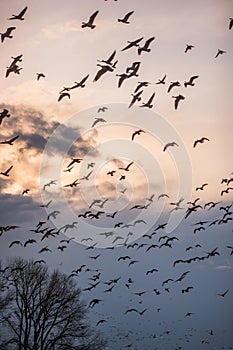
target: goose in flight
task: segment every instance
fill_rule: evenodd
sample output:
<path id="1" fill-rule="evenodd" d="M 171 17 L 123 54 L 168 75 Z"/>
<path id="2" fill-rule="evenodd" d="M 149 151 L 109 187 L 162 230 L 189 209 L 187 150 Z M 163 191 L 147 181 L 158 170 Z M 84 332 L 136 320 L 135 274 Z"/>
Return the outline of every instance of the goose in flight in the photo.
<path id="1" fill-rule="evenodd" d="M 13 60 L 12 64 L 16 64 L 18 62 L 22 62 L 22 60 L 23 54 L 21 54 L 15 57 L 11 57 Z"/>
<path id="2" fill-rule="evenodd" d="M 165 84 L 166 74 L 165 74 L 162 79 L 158 79 L 158 82 L 154 84 Z"/>
<path id="3" fill-rule="evenodd" d="M 94 172 L 92 171 L 94 170 L 90 171 L 87 175 L 82 177 L 82 178 L 79 179 L 81 180 L 87 180 L 88 182 L 90 175 Z"/>
<path id="4" fill-rule="evenodd" d="M 140 38 L 133 41 L 127 41 L 128 45 L 127 45 L 120 51 L 124 51 L 130 49 L 130 48 L 136 46 L 134 47 L 138 47 L 140 42 L 141 42 L 142 39 L 143 41 L 143 37 Z"/>
<path id="5" fill-rule="evenodd" d="M 178 146 L 179 145 L 175 142 L 170 142 L 166 144 L 163 149 L 163 152 L 166 151 L 167 148 L 170 147 Z"/>
<path id="6" fill-rule="evenodd" d="M 131 22 L 128 21 L 130 16 L 135 12 L 133 11 L 131 11 L 125 15 L 123 19 L 118 19 L 118 22 L 124 23 L 125 24 L 129 24 Z"/>
<path id="7" fill-rule="evenodd" d="M 197 75 L 190 77 L 189 81 L 185 82 L 184 83 L 185 88 L 188 86 L 194 86 L 195 84 L 194 85 L 194 80 L 195 80 L 200 77 Z"/>
<path id="8" fill-rule="evenodd" d="M 37 81 L 38 80 L 41 78 L 45 78 L 45 77 L 44 73 L 36 73 L 37 77 Z"/>
<path id="9" fill-rule="evenodd" d="M 96 61 L 101 62 L 109 65 L 112 66 L 113 64 L 112 60 L 113 60 L 116 54 L 116 50 L 114 50 L 112 54 L 111 54 L 107 60 L 98 60 Z"/>
<path id="10" fill-rule="evenodd" d="M 49 208 L 47 207 L 51 204 L 52 200 L 50 200 L 45 204 L 40 205 L 40 207 Z"/>
<path id="11" fill-rule="evenodd" d="M 113 65 L 109 66 L 110 65 L 105 65 L 97 64 L 97 66 L 101 67 L 97 72 L 93 80 L 93 82 L 94 82 L 98 81 L 101 77 L 103 75 L 108 72 L 113 72 L 117 62 L 117 60 Z"/>
<path id="12" fill-rule="evenodd" d="M 78 164 L 82 162 L 80 161 L 84 160 L 80 158 L 72 158 L 71 162 L 68 164 L 67 168 L 70 168 L 73 164 L 78 163 Z"/>
<path id="13" fill-rule="evenodd" d="M 5 172 L 1 172 L 0 174 L 4 176 L 9 177 L 9 173 L 13 167 L 13 165 L 9 167 Z"/>
<path id="14" fill-rule="evenodd" d="M 26 189 L 22 191 L 22 195 L 27 194 L 29 193 L 30 189 L 26 188 L 28 189 Z"/>
<path id="15" fill-rule="evenodd" d="M 16 29 L 16 27 L 8 27 L 6 31 L 4 33 L 0 33 L 1 35 L 1 40 L 2 44 L 4 42 L 5 38 L 10 38 L 10 39 L 14 37 L 11 35 L 12 31 Z"/>
<path id="16" fill-rule="evenodd" d="M 3 119 L 7 117 L 8 119 L 10 116 L 9 111 L 8 110 L 4 108 L 0 114 L 0 126 L 2 123 Z"/>
<path id="17" fill-rule="evenodd" d="M 101 122 L 104 123 L 102 122 L 107 122 L 105 119 L 101 118 L 95 118 L 95 120 L 92 125 L 91 128 L 95 127 L 97 123 Z"/>
<path id="18" fill-rule="evenodd" d="M 18 139 L 19 137 L 19 135 L 18 135 L 14 137 L 9 140 L 7 140 L 0 142 L 0 144 L 6 144 L 13 145 L 14 141 Z"/>
<path id="19" fill-rule="evenodd" d="M 131 140 L 133 141 L 136 135 L 140 135 L 141 133 L 145 133 L 145 131 L 141 129 L 137 130 L 132 134 Z"/>
<path id="20" fill-rule="evenodd" d="M 150 82 L 144 81 L 142 82 L 138 82 L 138 84 L 134 91 L 134 93 L 137 93 L 140 89 L 144 87 L 149 87 L 147 86 L 151 83 Z"/>
<path id="21" fill-rule="evenodd" d="M 173 82 L 171 82 L 168 88 L 167 92 L 169 93 L 172 89 L 174 87 L 179 87 L 182 85 L 177 81 Z"/>
<path id="22" fill-rule="evenodd" d="M 194 48 L 195 46 L 188 44 L 186 44 L 186 47 L 184 52 L 186 53 Z"/>
<path id="23" fill-rule="evenodd" d="M 7 20 L 21 20 L 21 21 L 25 19 L 23 17 L 26 12 L 28 7 L 26 5 L 20 12 L 19 14 L 15 15 L 13 13 L 12 17 L 11 17 Z"/>
<path id="24" fill-rule="evenodd" d="M 60 213 L 60 211 L 56 210 L 54 210 L 54 211 L 50 213 L 47 217 L 47 220 L 51 219 L 49 218 L 52 217 L 53 219 L 57 219 L 56 218 Z"/>
<path id="25" fill-rule="evenodd" d="M 118 83 L 118 88 L 120 88 L 124 81 L 126 79 L 131 77 L 132 76 L 127 74 L 127 73 L 123 73 L 121 74 L 117 74 L 115 75 L 120 77 Z"/>
<path id="26" fill-rule="evenodd" d="M 104 106 L 103 107 L 99 107 L 97 113 L 104 112 L 106 112 L 107 109 L 108 111 L 108 107 Z"/>
<path id="27" fill-rule="evenodd" d="M 143 47 L 139 47 L 138 49 L 138 53 L 140 56 L 141 52 L 145 51 L 146 52 L 150 52 L 151 50 L 149 47 L 151 43 L 155 38 L 156 37 L 152 37 L 148 39 L 145 43 Z"/>
<path id="28" fill-rule="evenodd" d="M 60 101 L 65 97 L 69 98 L 70 100 L 70 96 L 71 97 L 69 93 L 65 92 L 64 92 L 60 93 L 60 94 L 58 98 L 58 103 Z"/>
<path id="29" fill-rule="evenodd" d="M 194 141 L 193 147 L 195 148 L 196 147 L 198 143 L 204 143 L 205 141 L 209 141 L 211 140 L 205 137 L 201 137 L 203 138 Z"/>
<path id="30" fill-rule="evenodd" d="M 218 296 L 225 297 L 226 293 L 227 294 L 229 290 L 228 288 L 225 292 L 221 293 L 217 293 Z"/>
<path id="31" fill-rule="evenodd" d="M 219 55 L 225 54 L 223 53 L 228 53 L 226 51 L 219 49 L 218 50 L 216 55 L 215 56 L 216 59 Z"/>
<path id="32" fill-rule="evenodd" d="M 129 171 L 129 169 L 134 162 L 130 162 L 126 167 L 119 167 L 120 170 Z"/>
<path id="33" fill-rule="evenodd" d="M 82 22 L 82 23 L 81 27 L 83 28 L 88 27 L 92 29 L 93 29 L 97 26 L 93 24 L 95 19 L 99 12 L 98 10 L 94 12 L 90 17 L 88 21 L 89 22 Z"/>
<path id="34" fill-rule="evenodd" d="M 47 189 L 45 188 L 48 187 L 49 187 L 54 184 L 55 186 L 57 182 L 57 180 L 51 180 L 51 181 L 43 186 L 43 190 Z"/>
<path id="35" fill-rule="evenodd" d="M 141 101 L 141 95 L 143 92 L 143 90 L 140 91 L 136 93 L 138 94 L 131 94 L 132 98 L 133 97 L 130 103 L 128 108 L 130 108 L 134 105 L 136 101 Z"/>
<path id="36" fill-rule="evenodd" d="M 233 26 L 233 18 L 229 18 L 229 30 L 231 30 Z"/>
<path id="37" fill-rule="evenodd" d="M 200 190 L 204 190 L 204 186 L 205 188 L 208 184 L 209 183 L 206 183 L 202 184 L 202 185 L 198 187 L 197 186 L 195 190 L 197 191 Z"/>
<path id="38" fill-rule="evenodd" d="M 185 99 L 185 97 L 180 94 L 176 96 L 173 96 L 171 97 L 175 99 L 174 104 L 175 110 L 177 110 L 178 106 L 178 105 L 180 101 Z"/>
<path id="39" fill-rule="evenodd" d="M 151 109 L 152 107 L 153 109 L 153 105 L 152 102 L 155 96 L 155 92 L 154 92 L 146 103 L 143 102 L 141 106 L 140 104 L 140 107 L 147 107 Z"/>

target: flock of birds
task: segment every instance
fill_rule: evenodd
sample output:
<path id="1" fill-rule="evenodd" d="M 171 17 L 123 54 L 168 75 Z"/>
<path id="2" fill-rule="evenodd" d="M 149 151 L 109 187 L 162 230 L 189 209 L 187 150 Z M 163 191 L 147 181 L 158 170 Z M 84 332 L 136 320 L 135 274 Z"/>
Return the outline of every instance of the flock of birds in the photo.
<path id="1" fill-rule="evenodd" d="M 137 241 L 132 243 L 128 242 L 133 233 L 134 227 L 147 224 L 146 219 L 135 220 L 129 223 L 122 217 L 121 212 L 117 210 L 110 212 L 106 209 L 110 198 L 95 198 L 86 210 L 77 214 L 77 221 L 69 222 L 58 228 L 54 224 L 58 215 L 62 215 L 61 211 L 54 206 L 50 211 L 53 202 L 53 198 L 39 206 L 42 213 L 47 210 L 46 216 L 42 216 L 38 222 L 28 232 L 24 241 L 20 238 L 11 240 L 8 245 L 9 249 L 16 248 L 23 254 L 23 249 L 30 249 L 37 246 L 36 256 L 42 256 L 42 259 L 37 258 L 33 264 L 45 264 L 47 254 L 59 253 L 64 254 L 70 246 L 74 246 L 75 234 L 81 221 L 91 222 L 109 220 L 111 230 L 99 233 L 99 239 L 108 241 L 109 245 L 104 251 L 99 249 L 97 255 L 89 255 L 90 250 L 98 249 L 98 243 L 86 233 L 81 242 L 86 243 L 86 262 L 70 271 L 70 277 L 85 281 L 86 285 L 82 289 L 89 300 L 88 306 L 97 318 L 96 326 L 107 325 L 114 320 L 113 315 L 109 318 L 95 310 L 104 305 L 106 295 L 121 294 L 128 300 L 122 316 L 126 318 L 132 314 L 143 319 L 150 311 L 145 297 L 149 294 L 154 297 L 162 295 L 166 297 L 178 292 L 181 295 L 191 294 L 196 288 L 195 284 L 191 285 L 192 267 L 197 263 L 203 263 L 210 259 L 218 259 L 221 254 L 233 255 L 233 246 L 229 243 L 224 248 L 203 246 L 202 238 L 197 234 L 205 230 L 205 234 L 211 233 L 213 226 L 221 228 L 233 220 L 233 203 L 226 200 L 205 202 L 199 197 L 192 202 L 187 202 L 182 198 L 175 202 L 171 201 L 169 193 L 153 193 L 148 197 L 130 207 L 129 212 L 142 212 L 161 200 L 166 201 L 169 208 L 168 213 L 180 210 L 185 210 L 184 218 L 192 228 L 192 245 L 185 246 L 180 257 L 176 257 L 176 251 L 181 245 L 182 237 L 177 232 L 172 236 L 166 234 L 167 221 L 157 224 Z M 174 257 L 169 270 L 169 275 L 154 277 L 162 271 L 162 266 L 149 266 L 140 277 L 147 284 L 149 279 L 154 278 L 149 284 L 155 284 L 154 288 L 141 290 L 135 281 L 138 266 L 140 271 L 145 267 L 142 256 L 149 256 L 149 261 L 154 261 L 154 252 L 169 251 L 169 256 Z M 151 109 L 154 105 L 155 91 L 142 103 L 143 90 L 152 83 L 148 81 L 140 81 L 131 95 L 132 97 L 128 107 L 130 108 L 137 102 L 141 102 L 138 107 Z M 116 60 L 117 50 L 114 50 L 107 59 L 97 60 L 98 70 L 92 81 L 97 82 L 105 74 L 116 70 L 118 60 Z M 145 40 L 142 45 L 143 37 L 130 41 L 121 49 L 122 53 L 134 47 L 138 56 L 151 51 L 151 45 L 156 38 L 153 36 Z M 123 184 L 134 167 L 134 161 L 110 170 L 105 175 L 110 179 L 119 175 L 119 179 Z M 84 88 L 90 77 L 88 73 L 79 81 L 75 81 L 73 85 L 63 87 L 58 96 L 58 103 L 65 98 L 71 98 L 71 91 L 78 88 Z M 120 74 L 115 75 L 119 77 L 118 88 L 120 88 L 125 80 L 134 77 L 139 77 L 140 61 L 135 61 Z M 124 271 L 123 276 L 114 276 L 106 281 L 108 270 L 104 265 L 104 256 L 111 250 L 113 254 L 116 271 Z M 76 188 L 81 182 L 88 181 L 93 174 L 96 163 L 94 158 L 87 166 L 87 174 L 64 185 L 64 190 Z M 149 344 L 154 344 L 156 350 L 158 341 L 165 342 L 174 332 L 170 329 L 165 329 L 158 335 L 154 333 L 148 336 Z M 199 76 L 195 75 L 182 83 L 178 81 L 173 81 L 168 84 L 167 93 L 182 86 L 186 87 L 193 87 Z M 6 79 L 11 73 L 20 74 L 22 69 L 18 64 L 22 62 L 23 54 L 12 58 L 12 60 L 6 71 Z M 122 348 L 139 349 L 133 340 L 133 334 L 129 331 L 120 336 L 118 340 L 122 342 Z M 22 228 L 21 224 L 0 226 L 0 237 L 11 237 Z M 221 190 L 220 196 L 225 198 L 233 189 L 230 185 L 233 180 L 232 173 L 219 182 L 226 187 Z M 185 349 L 185 343 L 192 342 L 192 334 L 195 329 L 190 329 L 183 339 L 178 339 L 173 348 L 177 350 Z M 95 11 L 88 20 L 81 23 L 82 28 L 95 29 L 99 11 Z M 83 158 L 72 158 L 63 172 L 73 173 L 79 164 L 83 162 Z M 209 329 L 198 346 L 212 344 L 215 333 L 214 329 Z M 231 288 L 210 292 L 216 295 L 216 304 L 220 299 L 227 298 Z M 16 135 L 6 140 L 0 141 L 0 147 L 14 146 L 20 135 Z M 4 107 L 0 114 L 0 127 L 3 127 L 4 121 L 12 115 L 10 110 Z M 135 11 L 130 11 L 116 21 L 122 24 L 128 25 Z M 1 42 L 13 38 L 12 34 L 16 27 L 9 27 L 1 36 Z M 132 143 L 147 132 L 142 129 L 137 129 L 129 136 Z M 27 5 L 18 14 L 14 14 L 8 19 L 22 21 L 28 9 Z M 52 179 L 43 186 L 42 190 L 49 193 L 51 186 L 57 187 L 58 179 Z M 5 179 L 11 177 L 12 164 L 0 172 L 0 177 Z M 180 102 L 186 98 L 178 93 L 172 96 L 174 100 L 174 109 L 177 110 Z M 193 148 L 211 140 L 205 136 L 193 141 Z M 107 123 L 106 119 L 97 116 L 90 128 L 94 128 L 101 123 Z M 178 142 L 172 141 L 163 145 L 163 152 L 172 147 L 179 147 Z M 188 309 L 182 317 L 184 319 L 196 317 L 196 313 Z M 195 188 L 195 192 L 205 191 L 209 183 L 204 183 Z M 166 85 L 167 74 L 157 81 L 155 85 Z M 155 312 L 162 314 L 164 306 L 156 300 L 157 305 Z M 109 107 L 103 106 L 98 109 L 97 113 L 107 113 Z M 195 48 L 192 44 L 186 44 L 184 54 Z M 46 78 L 45 73 L 36 73 L 38 80 Z M 30 195 L 30 188 L 24 188 L 21 195 Z M 121 189 L 121 196 L 127 196 L 127 186 Z M 215 58 L 225 53 L 223 49 L 218 49 Z M 74 237 L 66 238 L 66 234 L 74 231 Z M 190 270 L 179 271 L 189 263 Z M 233 18 L 230 18 L 229 31 L 233 26 Z M 137 339 L 143 344 L 143 337 Z M 166 322 L 160 325 L 166 328 Z M 199 216 L 206 219 L 197 220 Z M 127 235 L 122 233 L 129 229 Z M 5 273 L 5 269 L 0 272 Z M 144 333 L 144 342 L 146 337 Z"/>

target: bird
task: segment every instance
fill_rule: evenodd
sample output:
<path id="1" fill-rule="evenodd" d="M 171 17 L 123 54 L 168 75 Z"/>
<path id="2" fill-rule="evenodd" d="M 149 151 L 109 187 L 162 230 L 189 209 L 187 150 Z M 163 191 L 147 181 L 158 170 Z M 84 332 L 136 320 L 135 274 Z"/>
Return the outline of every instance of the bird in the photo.
<path id="1" fill-rule="evenodd" d="M 30 189 L 26 188 L 28 189 L 23 190 L 22 195 L 27 194 L 29 193 Z"/>
<path id="2" fill-rule="evenodd" d="M 17 28 L 15 27 L 8 27 L 6 31 L 4 33 L 0 33 L 1 35 L 1 42 L 3 43 L 5 39 L 6 38 L 10 38 L 10 39 L 14 37 L 10 34 Z"/>
<path id="3" fill-rule="evenodd" d="M 58 102 L 62 100 L 62 99 L 66 97 L 70 99 L 71 95 L 67 92 L 63 92 L 62 94 L 61 92 L 58 98 Z"/>
<path id="4" fill-rule="evenodd" d="M 175 142 L 170 142 L 166 144 L 163 149 L 163 152 L 166 151 L 167 148 L 170 147 L 178 146 L 179 145 Z"/>
<path id="5" fill-rule="evenodd" d="M 229 18 L 229 30 L 231 30 L 233 26 L 233 18 Z"/>
<path id="6" fill-rule="evenodd" d="M 200 190 L 204 190 L 204 186 L 205 188 L 208 184 L 209 183 L 206 183 L 202 184 L 202 185 L 198 187 L 197 186 L 195 190 L 197 191 Z"/>
<path id="7" fill-rule="evenodd" d="M 134 165 L 134 162 L 130 162 L 126 167 L 119 167 L 120 170 L 129 171 L 129 167 L 130 168 L 133 163 Z"/>
<path id="8" fill-rule="evenodd" d="M 93 24 L 95 19 L 99 12 L 99 10 L 98 10 L 94 12 L 90 17 L 88 21 L 89 22 L 82 22 L 82 23 L 81 27 L 83 28 L 88 27 L 92 29 L 93 29 L 97 26 Z"/>
<path id="9" fill-rule="evenodd" d="M 215 56 L 216 59 L 219 55 L 225 54 L 223 53 L 228 53 L 226 51 L 219 49 L 218 50 L 216 55 Z"/>
<path id="10" fill-rule="evenodd" d="M 96 324 L 96 328 L 99 324 L 105 323 L 103 322 L 108 322 L 104 319 L 99 320 Z"/>
<path id="11" fill-rule="evenodd" d="M 180 95 L 174 96 L 171 97 L 175 99 L 174 104 L 175 110 L 177 110 L 179 102 L 182 100 L 186 99 L 185 98 L 183 95 L 179 94 Z"/>
<path id="12" fill-rule="evenodd" d="M 47 189 L 46 188 L 46 187 L 50 187 L 52 184 L 56 185 L 57 181 L 58 180 L 51 180 L 51 181 L 43 186 L 43 190 Z"/>
<path id="13" fill-rule="evenodd" d="M 12 241 L 9 246 L 9 248 L 16 244 L 19 245 L 23 246 L 23 244 L 18 240 L 14 240 L 16 241 Z"/>
<path id="14" fill-rule="evenodd" d="M 59 212 L 61 211 L 55 210 L 54 211 L 48 214 L 47 219 L 48 220 L 51 218 L 49 217 L 53 217 L 53 219 L 56 219 L 57 215 L 61 213 Z"/>
<path id="15" fill-rule="evenodd" d="M 93 82 L 97 82 L 101 77 L 103 75 L 108 72 L 113 72 L 116 64 L 118 62 L 116 61 L 114 65 L 108 66 L 110 65 L 105 65 L 97 64 L 97 66 L 101 67 L 97 72 L 93 80 Z"/>
<path id="16" fill-rule="evenodd" d="M 151 43 L 155 38 L 156 37 L 152 37 L 148 39 L 145 43 L 143 47 L 139 47 L 138 49 L 138 53 L 140 56 L 141 52 L 145 51 L 146 52 L 150 52 L 151 50 L 149 47 L 149 46 Z"/>
<path id="17" fill-rule="evenodd" d="M 134 309 L 136 308 L 132 308 L 127 310 L 126 309 L 125 314 L 129 313 L 134 312 L 138 313 L 138 310 Z"/>
<path id="18" fill-rule="evenodd" d="M 169 195 L 165 194 L 167 193 L 163 193 L 159 195 L 157 200 L 161 199 L 159 198 L 164 198 L 165 197 L 169 198 Z"/>
<path id="19" fill-rule="evenodd" d="M 180 87 L 181 85 L 179 81 L 174 81 L 176 82 L 171 82 L 168 88 L 167 92 L 169 93 L 172 89 L 174 87 Z"/>
<path id="20" fill-rule="evenodd" d="M 141 133 L 145 133 L 145 131 L 141 129 L 140 129 L 138 130 L 137 130 L 132 134 L 131 139 L 133 141 L 136 135 L 140 135 Z"/>
<path id="21" fill-rule="evenodd" d="M 195 84 L 194 85 L 194 80 L 198 79 L 200 77 L 197 75 L 190 77 L 189 81 L 186 82 L 185 80 L 184 84 L 185 88 L 188 86 L 194 86 Z"/>
<path id="22" fill-rule="evenodd" d="M 70 163 L 68 164 L 67 168 L 70 168 L 73 164 L 78 163 L 78 164 L 82 162 L 81 161 L 84 159 L 82 158 L 70 158 L 72 159 Z"/>
<path id="23" fill-rule="evenodd" d="M 107 58 L 109 59 L 103 60 L 99 60 L 99 59 L 96 61 L 104 63 L 111 66 L 113 65 L 112 59 L 113 60 L 116 54 L 116 50 L 114 50 L 112 54 Z M 102 111 L 104 111 L 109 108 L 106 107 L 101 107 L 105 109 Z"/>
<path id="24" fill-rule="evenodd" d="M 154 92 L 146 103 L 143 102 L 141 106 L 140 104 L 140 107 L 147 107 L 151 109 L 152 107 L 153 109 L 153 105 L 152 102 L 155 96 L 155 92 Z"/>
<path id="25" fill-rule="evenodd" d="M 117 74 L 115 75 L 120 77 L 118 83 L 118 87 L 119 89 L 122 85 L 124 81 L 125 79 L 126 81 L 126 79 L 131 77 L 132 76 L 126 73 L 121 73 L 123 74 Z"/>
<path id="26" fill-rule="evenodd" d="M 158 269 L 154 268 L 151 270 L 146 271 L 146 275 L 151 274 L 154 272 L 158 272 Z"/>
<path id="27" fill-rule="evenodd" d="M 150 82 L 144 81 L 140 82 L 138 82 L 138 84 L 134 91 L 134 93 L 137 93 L 141 88 L 146 87 L 150 84 Z"/>
<path id="28" fill-rule="evenodd" d="M 49 246 L 46 246 L 44 247 L 40 250 L 37 252 L 40 254 L 44 252 L 52 252 L 52 250 L 47 247 Z"/>
<path id="29" fill-rule="evenodd" d="M 163 84 L 164 86 L 165 82 L 166 76 L 165 74 L 162 79 L 158 79 L 158 82 L 154 83 L 158 85 L 160 84 Z"/>
<path id="30" fill-rule="evenodd" d="M 93 308 L 93 307 L 103 301 L 100 299 L 94 298 L 96 299 L 92 299 L 89 304 L 89 307 Z"/>
<path id="31" fill-rule="evenodd" d="M 182 295 L 183 293 L 187 293 L 192 289 L 194 288 L 191 286 L 190 286 L 184 289 L 182 289 Z"/>
<path id="32" fill-rule="evenodd" d="M 105 119 L 101 118 L 95 118 L 95 120 L 92 125 L 91 128 L 95 127 L 97 123 L 101 123 L 100 122 L 102 123 L 107 122 Z"/>
<path id="33" fill-rule="evenodd" d="M 6 144 L 13 145 L 13 142 L 19 138 L 19 135 L 18 135 L 14 137 L 8 140 L 7 140 L 0 142 L 0 144 Z"/>
<path id="34" fill-rule="evenodd" d="M 132 98 L 133 97 L 130 103 L 128 108 L 131 108 L 134 104 L 135 102 L 140 101 L 141 101 L 141 94 L 143 93 L 142 89 L 141 91 L 139 91 L 135 94 L 131 94 Z"/>
<path id="35" fill-rule="evenodd" d="M 26 5 L 20 12 L 19 14 L 15 15 L 13 13 L 12 17 L 11 17 L 7 20 L 21 20 L 21 21 L 25 19 L 23 17 L 26 12 L 28 7 Z"/>
<path id="36" fill-rule="evenodd" d="M 0 125 L 1 125 L 4 118 L 9 118 L 10 116 L 9 111 L 8 110 L 4 108 L 0 114 Z"/>
<path id="37" fill-rule="evenodd" d="M 89 74 L 87 75 L 79 82 L 75 81 L 75 83 L 74 81 L 75 85 L 69 88 L 69 90 L 80 87 L 80 88 L 84 88 L 86 86 L 85 83 L 89 76 Z"/>
<path id="38" fill-rule="evenodd" d="M 127 41 L 128 45 L 127 45 L 120 51 L 124 51 L 130 49 L 130 48 L 135 46 L 138 47 L 140 42 L 141 42 L 142 39 L 143 41 L 143 37 L 140 38 L 133 41 Z"/>
<path id="39" fill-rule="evenodd" d="M 193 148 L 195 148 L 196 147 L 198 143 L 204 143 L 205 141 L 209 141 L 211 140 L 205 137 L 201 137 L 203 138 L 194 141 Z"/>
<path id="40" fill-rule="evenodd" d="M 221 196 L 223 196 L 224 193 L 227 193 L 228 194 L 230 190 L 233 190 L 233 188 L 229 187 L 228 186 L 226 190 L 222 190 L 221 192 Z M 229 219 L 230 219 L 230 218 L 229 217 Z"/>
<path id="41" fill-rule="evenodd" d="M 91 171 L 86 175 L 79 179 L 82 180 L 87 180 L 88 181 L 90 176 L 93 172 L 93 170 Z"/>
<path id="42" fill-rule="evenodd" d="M 131 22 L 128 21 L 130 16 L 135 12 L 133 11 L 131 11 L 127 13 L 122 19 L 118 19 L 118 23 L 119 22 L 126 24 L 129 24 Z"/>
<path id="43" fill-rule="evenodd" d="M 218 296 L 225 297 L 226 293 L 227 294 L 229 290 L 228 288 L 225 292 L 221 293 L 217 293 Z"/>
<path id="44" fill-rule="evenodd" d="M 13 167 L 13 165 L 11 166 L 5 171 L 0 173 L 0 174 L 4 176 L 9 177 L 9 173 Z"/>
<path id="45" fill-rule="evenodd" d="M 195 46 L 188 44 L 186 44 L 186 47 L 184 52 L 186 53 L 194 48 Z"/>
<path id="46" fill-rule="evenodd" d="M 45 77 L 44 73 L 36 73 L 37 77 L 37 81 L 38 80 L 41 78 L 45 78 Z"/>
<path id="47" fill-rule="evenodd" d="M 34 239 L 29 239 L 24 243 L 24 247 L 25 247 L 29 244 L 37 243 L 36 242 L 36 240 Z"/>
<path id="48" fill-rule="evenodd" d="M 97 113 L 104 112 L 106 112 L 107 109 L 108 111 L 108 107 L 104 106 L 103 107 L 99 107 Z"/>

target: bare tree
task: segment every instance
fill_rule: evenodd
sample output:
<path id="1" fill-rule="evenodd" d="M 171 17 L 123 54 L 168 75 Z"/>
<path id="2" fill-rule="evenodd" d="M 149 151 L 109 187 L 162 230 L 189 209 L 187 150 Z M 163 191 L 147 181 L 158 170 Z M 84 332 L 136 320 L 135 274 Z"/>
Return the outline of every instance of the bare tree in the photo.
<path id="1" fill-rule="evenodd" d="M 1 335 L 2 349 L 35 350 L 66 350 L 70 349 L 81 350 L 101 350 L 105 348 L 105 344 L 100 335 L 91 328 L 87 321 L 87 308 L 84 302 L 80 300 L 81 292 L 73 278 L 56 270 L 50 273 L 46 265 L 24 260 L 21 258 L 13 258 L 6 269 L 1 268 L 0 287 L 1 291 L 0 304 L 1 309 L 0 314 L 1 329 L 4 329 L 3 335 Z M 3 344 L 7 344 L 6 348 Z"/>

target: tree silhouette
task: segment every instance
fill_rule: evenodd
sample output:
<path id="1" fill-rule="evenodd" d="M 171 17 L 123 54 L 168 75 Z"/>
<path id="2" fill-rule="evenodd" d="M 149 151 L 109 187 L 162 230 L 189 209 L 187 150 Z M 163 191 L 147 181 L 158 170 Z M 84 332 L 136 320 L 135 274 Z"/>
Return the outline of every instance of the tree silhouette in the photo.
<path id="1" fill-rule="evenodd" d="M 80 300 L 81 292 L 74 279 L 57 270 L 50 272 L 45 264 L 36 263 L 32 261 L 27 261 L 21 258 L 13 258 L 5 269 L 1 267 L 0 278 L 0 320 L 1 334 L 0 338 L 1 342 L 0 349 L 37 350 L 66 350 L 70 349 L 81 350 L 101 350 L 105 348 L 105 343 L 99 334 L 91 328 L 87 321 L 87 307 L 85 303 Z"/>

